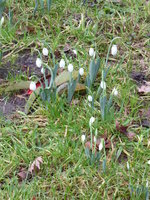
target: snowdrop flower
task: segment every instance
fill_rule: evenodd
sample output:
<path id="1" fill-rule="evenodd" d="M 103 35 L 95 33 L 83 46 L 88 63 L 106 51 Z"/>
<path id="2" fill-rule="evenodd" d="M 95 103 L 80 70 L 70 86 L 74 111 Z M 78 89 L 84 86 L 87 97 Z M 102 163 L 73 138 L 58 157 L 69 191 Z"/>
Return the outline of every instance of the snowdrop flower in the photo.
<path id="1" fill-rule="evenodd" d="M 76 56 L 77 55 L 77 51 L 75 50 L 73 50 L 73 52 Z"/>
<path id="2" fill-rule="evenodd" d="M 117 53 L 117 45 L 113 45 L 111 49 L 111 53 L 114 57 Z"/>
<path id="3" fill-rule="evenodd" d="M 147 179 L 146 184 L 147 189 L 149 184 Z"/>
<path id="4" fill-rule="evenodd" d="M 150 165 L 150 159 L 147 163 Z"/>
<path id="5" fill-rule="evenodd" d="M 73 72 L 73 65 L 71 64 L 68 65 L 68 70 L 70 73 Z"/>
<path id="6" fill-rule="evenodd" d="M 84 142 L 86 138 L 86 136 L 84 135 L 82 135 L 81 138 L 82 143 L 84 143 Z"/>
<path id="7" fill-rule="evenodd" d="M 92 102 L 93 99 L 91 95 L 88 95 L 88 101 L 91 102 Z"/>
<path id="8" fill-rule="evenodd" d="M 44 56 L 48 56 L 48 49 L 47 48 L 43 48 L 42 52 Z"/>
<path id="9" fill-rule="evenodd" d="M 89 52 L 90 57 L 95 57 L 95 52 L 93 48 L 91 48 L 90 47 Z"/>
<path id="10" fill-rule="evenodd" d="M 84 69 L 82 68 L 80 68 L 79 71 L 80 76 L 83 76 L 84 72 Z"/>
<path id="11" fill-rule="evenodd" d="M 118 96 L 118 91 L 115 87 L 112 92 L 112 93 L 114 96 Z"/>
<path id="12" fill-rule="evenodd" d="M 59 65 L 60 68 L 65 68 L 65 60 L 63 59 L 61 59 Z"/>
<path id="13" fill-rule="evenodd" d="M 36 61 L 36 65 L 39 69 L 42 65 L 42 60 L 39 58 L 37 58 Z"/>
<path id="14" fill-rule="evenodd" d="M 102 139 L 99 145 L 99 150 L 100 152 L 103 148 L 103 144 Z"/>
<path id="15" fill-rule="evenodd" d="M 94 117 L 91 117 L 89 121 L 89 124 L 90 126 L 94 123 L 95 119 Z"/>
<path id="16" fill-rule="evenodd" d="M 96 137 L 94 135 L 94 143 L 96 143 Z"/>
<path id="17" fill-rule="evenodd" d="M 31 82 L 30 84 L 30 88 L 29 86 L 30 90 L 35 91 L 36 89 L 36 83 L 35 82 Z"/>
<path id="18" fill-rule="evenodd" d="M 44 74 L 45 70 L 44 68 L 41 68 L 41 73 Z"/>
<path id="19" fill-rule="evenodd" d="M 103 81 L 102 80 L 100 85 L 102 89 L 106 90 L 106 82 Z"/>
<path id="20" fill-rule="evenodd" d="M 129 162 L 127 160 L 127 167 L 128 171 L 130 167 L 129 165 Z"/>
<path id="21" fill-rule="evenodd" d="M 0 21 L 0 26 L 2 26 L 4 22 L 4 18 L 3 15 Z"/>

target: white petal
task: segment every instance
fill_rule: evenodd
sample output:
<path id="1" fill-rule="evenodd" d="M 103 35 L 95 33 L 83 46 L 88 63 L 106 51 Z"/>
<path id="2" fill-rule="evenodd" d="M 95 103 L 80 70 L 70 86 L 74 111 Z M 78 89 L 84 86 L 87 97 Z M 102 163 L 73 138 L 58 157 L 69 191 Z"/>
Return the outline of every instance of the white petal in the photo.
<path id="1" fill-rule="evenodd" d="M 102 89 L 106 90 L 106 82 L 103 81 L 102 80 L 100 85 Z"/>
<path id="2" fill-rule="evenodd" d="M 39 69 L 42 65 L 42 60 L 39 58 L 37 58 L 36 61 L 36 65 Z"/>
<path id="3" fill-rule="evenodd" d="M 113 45 L 111 49 L 111 53 L 114 57 L 117 53 L 117 45 Z"/>
<path id="4" fill-rule="evenodd" d="M 79 71 L 80 76 L 83 76 L 84 72 L 84 69 L 82 68 L 80 68 Z"/>
<path id="5" fill-rule="evenodd" d="M 44 68 L 41 68 L 41 73 L 44 74 L 45 70 Z"/>
<path id="6" fill-rule="evenodd" d="M 100 152 L 103 148 L 103 142 L 101 141 L 99 145 L 99 150 Z"/>
<path id="7" fill-rule="evenodd" d="M 90 48 L 89 51 L 89 55 L 92 57 L 96 56 L 95 55 L 94 49 L 92 48 Z"/>
<path id="8" fill-rule="evenodd" d="M 70 73 L 73 72 L 73 65 L 71 64 L 68 65 L 68 70 Z"/>
<path id="9" fill-rule="evenodd" d="M 35 82 L 31 82 L 30 85 L 30 90 L 35 91 L 36 89 L 36 83 Z"/>
<path id="10" fill-rule="evenodd" d="M 86 137 L 87 136 L 83 135 L 81 137 L 81 141 L 84 142 Z"/>
<path id="11" fill-rule="evenodd" d="M 92 102 L 93 99 L 91 95 L 88 95 L 88 101 L 91 102 Z"/>
<path id="12" fill-rule="evenodd" d="M 90 126 L 94 123 L 95 119 L 94 117 L 91 117 L 89 121 L 89 124 Z"/>
<path id="13" fill-rule="evenodd" d="M 61 59 L 59 65 L 60 68 L 65 68 L 65 60 L 63 59 Z"/>
<path id="14" fill-rule="evenodd" d="M 44 56 L 48 56 L 48 49 L 47 48 L 43 48 L 42 52 Z"/>
<path id="15" fill-rule="evenodd" d="M 75 50 L 73 50 L 73 52 L 76 56 L 77 55 L 77 51 Z"/>
<path id="16" fill-rule="evenodd" d="M 114 96 L 118 96 L 118 91 L 115 87 L 112 92 L 112 93 Z"/>
<path id="17" fill-rule="evenodd" d="M 3 15 L 0 21 L 0 26 L 2 26 L 4 22 L 4 18 Z"/>

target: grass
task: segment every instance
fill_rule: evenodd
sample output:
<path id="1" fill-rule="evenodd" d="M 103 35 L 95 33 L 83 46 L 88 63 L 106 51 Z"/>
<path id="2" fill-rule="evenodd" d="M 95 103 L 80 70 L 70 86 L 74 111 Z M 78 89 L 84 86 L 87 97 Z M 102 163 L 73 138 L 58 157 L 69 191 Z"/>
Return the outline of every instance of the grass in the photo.
<path id="1" fill-rule="evenodd" d="M 53 51 L 58 50 L 62 51 L 67 42 L 78 52 L 77 60 L 73 60 L 74 68 L 79 69 L 78 62 L 86 69 L 89 62 L 88 50 L 91 46 L 96 48 L 103 64 L 111 40 L 116 36 L 122 37 L 117 42 L 119 49 L 119 54 L 115 59 L 111 58 L 108 62 L 112 65 L 107 78 L 108 92 L 110 92 L 114 86 L 118 86 L 120 93 L 119 98 L 114 99 L 119 112 L 115 112 L 115 118 L 119 119 L 125 124 L 132 123 L 132 130 L 139 136 L 143 136 L 143 141 L 139 142 L 138 137 L 133 141 L 128 140 L 125 136 L 116 131 L 115 126 L 115 119 L 110 123 L 102 123 L 99 111 L 92 113 L 86 102 L 86 96 L 82 96 L 76 95 L 75 98 L 79 98 L 79 104 L 68 107 L 65 103 L 65 97 L 58 100 L 55 105 L 53 104 L 46 107 L 42 105 L 32 115 L 26 116 L 22 113 L 19 114 L 19 119 L 11 120 L 5 120 L 1 117 L 0 142 L 0 199 L 93 199 L 145 199 L 144 193 L 135 195 L 137 186 L 145 188 L 147 180 L 150 182 L 148 160 L 150 160 L 150 129 L 138 125 L 140 120 L 139 115 L 139 110 L 144 107 L 150 108 L 149 95 L 140 97 L 137 93 L 135 84 L 130 78 L 130 73 L 135 70 L 145 71 L 148 76 L 149 72 L 149 27 L 150 3 L 143 0 L 125 0 L 122 4 L 112 3 L 107 1 L 103 1 L 92 7 L 87 3 L 81 7 L 81 1 L 76 0 L 72 1 L 57 1 L 53 2 L 50 13 L 42 13 L 39 9 L 34 19 L 33 14 L 34 7 L 32 1 L 19 2 L 10 1 L 11 8 L 14 14 L 13 19 L 13 25 L 9 24 L 6 13 L 5 16 L 5 23 L 0 36 L 0 43 L 3 50 L 3 57 L 2 64 L 9 60 L 14 64 L 14 59 L 18 57 L 20 53 L 27 49 L 31 50 L 31 56 L 35 48 L 42 49 L 42 42 L 46 41 L 51 47 Z M 89 165 L 84 153 L 80 138 L 83 133 L 89 134 L 89 119 L 93 113 L 97 119 L 95 126 L 98 128 L 98 135 L 102 136 L 107 129 L 108 136 L 113 142 L 112 148 L 107 151 L 107 166 L 105 174 L 99 166 Z M 34 159 L 40 156 L 44 159 L 39 172 L 31 178 L 19 183 L 17 175 L 23 166 L 26 170 Z M 91 24 L 85 26 L 83 22 L 78 29 L 79 22 L 74 19 L 77 13 L 83 13 L 83 21 L 91 21 Z M 130 197 L 129 185 L 132 185 L 134 189 L 134 195 Z M 116 68 L 117 63 L 123 58 L 123 63 Z M 98 76 L 95 87 L 99 84 L 101 75 Z M 126 164 L 128 160 L 131 169 L 128 170 Z M 14 78 L 10 77 L 10 81 Z"/>

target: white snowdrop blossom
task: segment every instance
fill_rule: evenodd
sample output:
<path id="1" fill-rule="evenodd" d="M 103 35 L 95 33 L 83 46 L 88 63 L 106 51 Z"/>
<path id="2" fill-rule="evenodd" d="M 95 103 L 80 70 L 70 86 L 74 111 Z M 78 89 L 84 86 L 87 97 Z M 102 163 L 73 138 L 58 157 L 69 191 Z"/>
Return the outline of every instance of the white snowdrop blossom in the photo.
<path id="1" fill-rule="evenodd" d="M 99 150 L 100 152 L 103 148 L 103 142 L 101 141 L 99 145 Z"/>
<path id="2" fill-rule="evenodd" d="M 83 76 L 84 72 L 84 69 L 82 68 L 80 68 L 79 71 L 80 76 Z"/>
<path id="3" fill-rule="evenodd" d="M 89 126 L 90 126 L 94 123 L 95 119 L 94 117 L 91 117 L 89 121 Z"/>
<path id="4" fill-rule="evenodd" d="M 95 57 L 95 52 L 93 48 L 91 48 L 90 47 L 89 52 L 90 57 Z"/>
<path id="5" fill-rule="evenodd" d="M 149 184 L 148 180 L 147 179 L 146 184 L 147 189 Z"/>
<path id="6" fill-rule="evenodd" d="M 47 48 L 43 48 L 42 52 L 44 56 L 48 56 L 48 49 Z"/>
<path id="7" fill-rule="evenodd" d="M 35 82 L 31 82 L 30 84 L 30 88 L 29 86 L 30 90 L 35 91 L 36 89 L 36 83 Z"/>
<path id="8" fill-rule="evenodd" d="M 114 96 L 118 96 L 118 91 L 115 87 L 112 92 L 112 93 Z"/>
<path id="9" fill-rule="evenodd" d="M 42 65 L 42 60 L 39 58 L 37 58 L 36 61 L 36 65 L 39 69 Z"/>
<path id="10" fill-rule="evenodd" d="M 106 82 L 102 81 L 101 81 L 100 85 L 102 89 L 106 90 Z"/>
<path id="11" fill-rule="evenodd" d="M 91 95 L 88 95 L 88 101 L 91 102 L 93 101 L 93 99 Z"/>
<path id="12" fill-rule="evenodd" d="M 44 74 L 45 70 L 44 68 L 41 68 L 41 73 Z"/>
<path id="13" fill-rule="evenodd" d="M 65 60 L 63 59 L 61 59 L 59 65 L 60 68 L 65 68 Z"/>
<path id="14" fill-rule="evenodd" d="M 111 53 L 114 57 L 117 53 L 117 45 L 113 45 L 111 49 Z"/>
<path id="15" fill-rule="evenodd" d="M 130 168 L 128 160 L 127 163 L 127 168 L 129 171 Z"/>
<path id="16" fill-rule="evenodd" d="M 0 21 L 0 26 L 2 26 L 4 22 L 4 18 L 3 15 Z"/>
<path id="17" fill-rule="evenodd" d="M 94 135 L 94 143 L 96 143 L 96 137 Z"/>
<path id="18" fill-rule="evenodd" d="M 82 135 L 81 138 L 82 143 L 84 143 L 84 142 L 86 138 L 86 136 L 84 135 Z"/>
<path id="19" fill-rule="evenodd" d="M 73 72 L 73 65 L 71 64 L 68 65 L 68 70 L 70 73 Z"/>
<path id="20" fill-rule="evenodd" d="M 73 50 L 73 52 L 76 56 L 77 55 L 77 51 L 75 50 Z"/>
<path id="21" fill-rule="evenodd" d="M 150 159 L 147 163 L 150 165 Z"/>

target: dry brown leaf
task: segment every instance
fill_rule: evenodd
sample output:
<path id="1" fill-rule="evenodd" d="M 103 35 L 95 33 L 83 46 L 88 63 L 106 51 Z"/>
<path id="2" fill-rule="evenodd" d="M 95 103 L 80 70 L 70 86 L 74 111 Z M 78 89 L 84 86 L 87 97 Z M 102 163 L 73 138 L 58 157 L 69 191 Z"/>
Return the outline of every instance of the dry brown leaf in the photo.
<path id="1" fill-rule="evenodd" d="M 131 132 L 130 132 L 127 130 L 129 126 L 127 126 L 121 125 L 117 120 L 116 123 L 116 129 L 121 133 L 125 134 L 129 139 L 133 139 L 135 137 L 135 133 Z"/>
<path id="2" fill-rule="evenodd" d="M 31 174 L 35 172 L 36 171 L 40 170 L 40 166 L 43 162 L 42 157 L 37 157 L 39 158 L 36 158 L 30 166 L 28 170 Z"/>
<path id="3" fill-rule="evenodd" d="M 142 87 L 138 87 L 138 92 L 140 93 L 144 93 L 145 94 L 150 93 L 150 82 L 146 82 L 145 85 L 140 86 Z"/>

